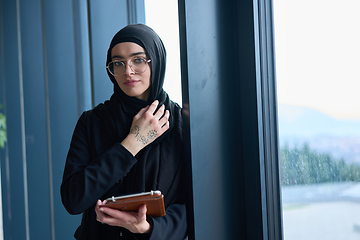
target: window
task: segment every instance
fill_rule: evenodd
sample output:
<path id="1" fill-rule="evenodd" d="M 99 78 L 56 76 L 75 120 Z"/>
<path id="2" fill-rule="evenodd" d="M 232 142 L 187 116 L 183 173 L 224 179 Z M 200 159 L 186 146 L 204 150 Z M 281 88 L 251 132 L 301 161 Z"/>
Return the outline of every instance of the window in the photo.
<path id="1" fill-rule="evenodd" d="M 317 239 L 337 240 L 342 239 L 360 239 L 360 220 L 358 216 L 360 211 L 360 109 L 358 92 L 360 80 L 360 74 L 358 70 L 360 65 L 360 33 L 357 29 L 360 25 L 360 16 L 357 12 L 360 7 L 359 1 L 353 0 L 336 1 L 314 0 L 297 1 L 291 0 L 274 0 L 274 13 L 278 108 L 283 220 L 284 240 Z"/>
<path id="2" fill-rule="evenodd" d="M 146 20 L 146 24 L 152 28 L 158 33 L 164 44 L 167 52 L 167 65 L 166 69 L 164 87 L 165 91 L 169 94 L 171 100 L 178 103 L 180 105 L 182 104 L 181 87 L 180 61 L 179 38 L 178 15 L 178 4 L 177 0 L 145 0 Z M 166 9 L 166 11 L 160 10 L 158 9 Z"/>

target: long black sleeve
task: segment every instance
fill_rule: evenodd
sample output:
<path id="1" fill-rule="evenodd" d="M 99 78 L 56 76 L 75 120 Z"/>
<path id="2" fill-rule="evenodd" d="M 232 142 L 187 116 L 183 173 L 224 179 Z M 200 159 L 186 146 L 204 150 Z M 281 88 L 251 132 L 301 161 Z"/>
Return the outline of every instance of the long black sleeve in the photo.
<path id="1" fill-rule="evenodd" d="M 106 192 L 128 173 L 133 165 L 136 163 L 136 158 L 126 149 L 119 143 L 115 143 L 102 154 L 94 159 L 91 159 L 89 147 L 91 148 L 88 142 L 88 132 L 86 128 L 86 117 L 84 113 L 80 118 L 75 129 L 66 161 L 61 190 L 62 203 L 70 214 L 80 214 L 95 203 Z"/>
<path id="2" fill-rule="evenodd" d="M 185 238 L 185 234 L 187 230 L 186 212 L 186 208 L 185 204 L 175 204 L 168 207 L 166 211 L 166 216 L 160 217 L 152 218 L 153 225 L 150 240 L 181 240 Z"/>

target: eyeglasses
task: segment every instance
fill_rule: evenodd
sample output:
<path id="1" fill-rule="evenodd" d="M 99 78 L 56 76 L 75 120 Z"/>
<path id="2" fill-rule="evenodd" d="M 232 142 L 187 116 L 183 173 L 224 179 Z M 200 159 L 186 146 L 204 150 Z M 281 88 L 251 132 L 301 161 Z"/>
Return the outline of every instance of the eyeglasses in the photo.
<path id="1" fill-rule="evenodd" d="M 145 72 L 148 64 L 152 60 L 146 60 L 145 58 L 141 57 L 135 57 L 130 60 L 129 63 L 130 68 L 136 73 L 141 73 Z M 114 60 L 108 64 L 106 68 L 107 68 L 110 73 L 114 76 L 120 76 L 124 74 L 126 70 L 126 65 L 125 61 Z"/>

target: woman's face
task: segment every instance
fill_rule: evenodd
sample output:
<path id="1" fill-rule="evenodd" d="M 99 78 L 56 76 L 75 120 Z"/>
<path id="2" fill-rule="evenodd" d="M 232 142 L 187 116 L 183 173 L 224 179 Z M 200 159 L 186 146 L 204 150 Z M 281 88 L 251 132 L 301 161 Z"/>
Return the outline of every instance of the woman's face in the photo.
<path id="1" fill-rule="evenodd" d="M 135 73 L 129 65 L 130 61 L 135 57 L 142 57 L 148 59 L 144 49 L 136 43 L 130 42 L 123 42 L 114 46 L 111 52 L 112 61 L 117 60 L 125 62 L 126 68 L 124 74 L 119 76 L 114 76 L 118 85 L 123 92 L 129 96 L 138 98 L 143 100 L 147 100 L 149 96 L 150 87 L 151 83 L 151 70 L 150 66 L 147 66 L 145 71 L 141 73 Z"/>

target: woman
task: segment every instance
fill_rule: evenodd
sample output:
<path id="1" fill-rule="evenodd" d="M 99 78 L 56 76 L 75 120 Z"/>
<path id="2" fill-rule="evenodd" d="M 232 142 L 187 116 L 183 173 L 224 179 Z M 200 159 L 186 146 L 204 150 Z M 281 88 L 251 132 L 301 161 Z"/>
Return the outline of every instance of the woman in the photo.
<path id="1" fill-rule="evenodd" d="M 186 235 L 187 224 L 186 220 L 183 157 L 182 128 L 181 108 L 175 103 L 171 101 L 163 88 L 166 60 L 166 52 L 162 41 L 152 29 L 141 24 L 127 26 L 119 31 L 113 38 L 108 51 L 106 64 L 109 76 L 114 85 L 114 93 L 109 100 L 82 114 L 77 123 L 70 146 L 66 162 L 61 189 L 62 201 L 69 214 L 78 214 L 83 213 L 81 224 L 75 233 L 75 239 L 184 239 Z M 146 205 L 141 206 L 137 212 L 129 212 L 116 210 L 100 206 L 104 204 L 104 199 L 123 194 L 145 192 L 152 190 L 160 190 L 164 195 L 166 213 L 165 217 L 151 217 L 146 215 Z"/>

